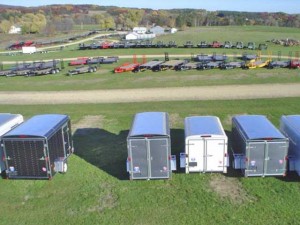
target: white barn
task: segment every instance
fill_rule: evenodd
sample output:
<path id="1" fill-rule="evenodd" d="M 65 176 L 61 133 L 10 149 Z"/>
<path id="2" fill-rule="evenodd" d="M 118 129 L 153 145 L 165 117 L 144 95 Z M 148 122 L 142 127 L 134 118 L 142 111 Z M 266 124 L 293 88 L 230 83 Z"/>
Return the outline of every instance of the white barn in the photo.
<path id="1" fill-rule="evenodd" d="M 134 27 L 133 30 L 134 33 L 141 34 L 145 34 L 147 32 L 147 28 L 145 27 Z"/>

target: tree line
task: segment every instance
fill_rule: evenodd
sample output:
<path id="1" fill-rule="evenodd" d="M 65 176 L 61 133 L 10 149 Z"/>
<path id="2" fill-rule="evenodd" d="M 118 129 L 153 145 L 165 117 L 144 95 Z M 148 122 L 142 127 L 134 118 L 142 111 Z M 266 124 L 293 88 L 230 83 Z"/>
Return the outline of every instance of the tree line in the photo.
<path id="1" fill-rule="evenodd" d="M 96 25 L 100 29 L 118 29 L 129 30 L 136 26 L 148 26 L 157 25 L 165 27 L 176 27 L 182 29 L 189 27 L 208 26 L 248 25 L 259 25 L 274 26 L 295 27 L 300 28 L 300 14 L 289 14 L 280 12 L 276 13 L 271 13 L 223 11 L 209 11 L 201 9 L 182 9 L 162 10 L 140 9 L 113 7 L 107 7 L 95 5 L 53 5 L 37 7 L 14 7 L 1 5 L 0 10 L 0 29 L 3 33 L 7 33 L 12 25 L 16 24 L 22 27 L 22 33 L 38 33 L 53 34 L 57 32 L 67 32 L 73 29 L 74 25 Z"/>

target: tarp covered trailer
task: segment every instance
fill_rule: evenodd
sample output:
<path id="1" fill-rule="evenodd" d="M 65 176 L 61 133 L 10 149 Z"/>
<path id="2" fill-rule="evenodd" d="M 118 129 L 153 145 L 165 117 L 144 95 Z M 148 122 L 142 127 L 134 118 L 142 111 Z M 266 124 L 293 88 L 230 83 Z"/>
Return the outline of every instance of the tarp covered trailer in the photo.
<path id="1" fill-rule="evenodd" d="M 1 113 L 0 114 L 0 140 L 3 135 L 13 129 L 17 126 L 23 122 L 23 116 L 19 114 Z M 2 148 L 2 146 L 0 146 L 0 173 L 2 173 L 5 169 L 6 168 L 5 165 L 3 158 L 4 158 L 4 154 Z"/>
<path id="2" fill-rule="evenodd" d="M 56 172 L 66 172 L 67 168 L 67 159 L 73 152 L 73 148 L 70 119 L 68 115 L 52 114 L 46 114 L 44 115 L 37 115 L 31 118 L 3 136 L 2 141 L 4 153 L 4 158 L 6 165 L 6 173 L 8 178 L 15 179 L 51 179 Z"/>
<path id="3" fill-rule="evenodd" d="M 223 128 L 221 123 L 218 117 L 212 116 L 193 116 L 185 118 L 184 126 L 185 132 L 185 169 L 186 173 L 195 172 L 220 172 L 227 173 L 228 159 L 227 147 L 228 139 Z M 180 159 L 183 160 L 182 153 Z M 180 163 L 181 165 L 184 163 Z"/>
<path id="4" fill-rule="evenodd" d="M 240 115 L 232 118 L 232 142 L 234 161 L 232 166 L 236 169 L 241 169 L 245 177 L 252 176 L 286 176 L 286 166 L 289 141 L 264 115 Z"/>
<path id="5" fill-rule="evenodd" d="M 296 171 L 299 176 L 300 176 L 300 115 L 283 115 L 280 120 L 280 129 L 283 134 L 287 137 L 289 138 L 288 161 L 289 159 L 289 171 Z"/>
<path id="6" fill-rule="evenodd" d="M 129 173 L 130 179 L 162 179 L 171 177 L 171 146 L 169 122 L 168 114 L 164 112 L 142 112 L 135 115 L 132 125 L 127 138 L 128 157 L 127 160 L 127 170 Z"/>

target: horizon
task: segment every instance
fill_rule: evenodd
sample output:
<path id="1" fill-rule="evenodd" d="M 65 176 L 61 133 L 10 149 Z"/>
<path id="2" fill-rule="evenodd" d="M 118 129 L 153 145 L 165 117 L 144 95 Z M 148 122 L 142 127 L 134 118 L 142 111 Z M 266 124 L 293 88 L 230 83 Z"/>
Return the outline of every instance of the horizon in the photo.
<path id="1" fill-rule="evenodd" d="M 94 0 L 85 1 L 79 0 L 75 1 L 69 0 L 63 0 L 59 1 L 55 0 L 49 0 L 43 4 L 39 2 L 31 0 L 11 0 L 8 4 L 4 4 L 9 6 L 34 7 L 54 5 L 62 5 L 66 4 L 77 5 L 89 5 L 110 6 L 130 8 L 148 9 L 159 10 L 182 9 L 203 9 L 209 11 L 228 11 L 251 12 L 270 12 L 268 13 L 282 12 L 290 14 L 300 14 L 299 0 L 271 0 L 251 0 L 253 1 L 245 0 L 210 0 L 209 2 L 205 1 L 197 0 L 189 0 L 188 2 L 178 1 L 174 2 L 169 0 L 162 1 L 156 0 L 149 1 L 145 0 L 127 0 L 126 2 L 121 0 L 112 0 L 101 2 Z"/>

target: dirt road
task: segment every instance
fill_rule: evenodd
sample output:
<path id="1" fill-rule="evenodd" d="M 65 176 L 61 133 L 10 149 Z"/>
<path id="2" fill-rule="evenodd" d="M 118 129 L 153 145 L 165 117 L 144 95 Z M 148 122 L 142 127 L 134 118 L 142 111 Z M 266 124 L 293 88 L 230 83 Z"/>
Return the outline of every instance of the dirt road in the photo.
<path id="1" fill-rule="evenodd" d="M 256 85 L 237 85 L 215 86 L 193 87 L 154 88 L 142 89 L 126 89 L 104 90 L 76 91 L 46 92 L 0 92 L 0 104 L 26 105 L 47 104 L 68 104 L 101 103 L 143 102 L 189 100 L 218 100 L 241 99 L 277 98 L 286 97 L 300 97 L 300 84 L 260 84 Z"/>

